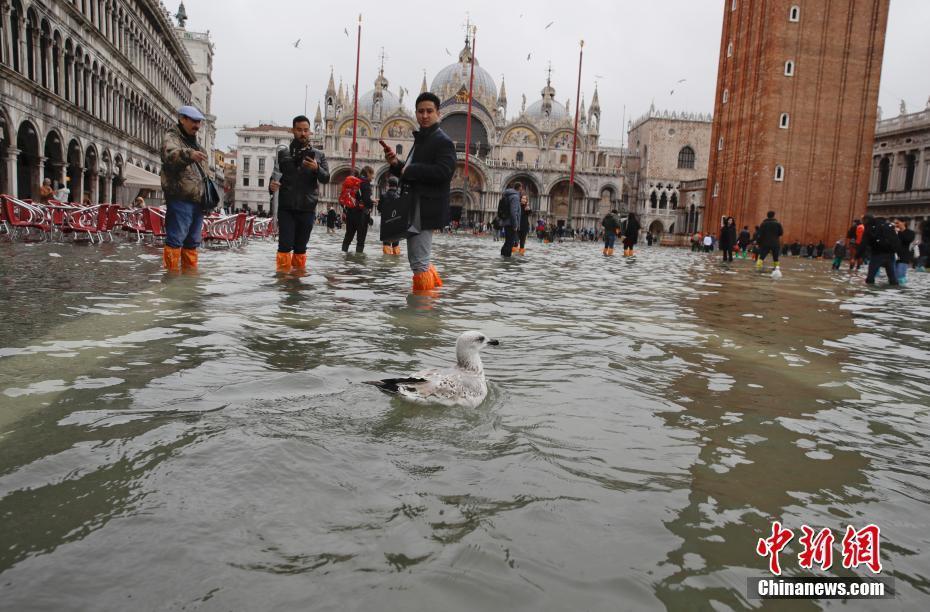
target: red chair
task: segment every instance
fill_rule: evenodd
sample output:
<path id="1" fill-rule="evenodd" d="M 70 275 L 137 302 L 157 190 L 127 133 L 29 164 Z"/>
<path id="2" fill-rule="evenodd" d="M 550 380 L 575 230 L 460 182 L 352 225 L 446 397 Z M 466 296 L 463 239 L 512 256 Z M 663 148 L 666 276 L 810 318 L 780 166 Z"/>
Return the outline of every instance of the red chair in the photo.
<path id="1" fill-rule="evenodd" d="M 1 195 L 4 214 L 3 224 L 13 239 L 18 231 L 22 231 L 25 239 L 33 229 L 40 230 L 43 239 L 51 237 L 51 223 L 45 211 L 38 206 L 19 200 L 8 195 Z"/>
<path id="2" fill-rule="evenodd" d="M 82 207 L 67 214 L 66 220 L 76 240 L 78 234 L 86 233 L 91 243 L 94 243 L 94 237 L 100 237 L 100 233 L 98 226 L 100 215 L 100 206 Z"/>
<path id="3" fill-rule="evenodd" d="M 164 212 L 156 208 L 146 208 L 143 212 L 143 220 L 146 234 L 151 236 L 154 241 L 159 239 L 163 240 L 166 237 Z"/>
<path id="4" fill-rule="evenodd" d="M 244 212 L 239 214 L 230 216 L 222 217 L 218 219 L 204 219 L 204 225 L 206 234 L 204 238 L 205 242 L 216 241 L 224 241 L 229 248 L 234 243 L 239 243 L 243 237 L 245 229 L 247 215 Z"/>
<path id="5" fill-rule="evenodd" d="M 118 220 L 116 226 L 128 233 L 135 232 L 137 237 L 137 241 L 141 241 L 144 233 L 148 231 L 146 227 L 144 209 L 140 208 L 132 209 L 118 208 L 117 215 Z"/>

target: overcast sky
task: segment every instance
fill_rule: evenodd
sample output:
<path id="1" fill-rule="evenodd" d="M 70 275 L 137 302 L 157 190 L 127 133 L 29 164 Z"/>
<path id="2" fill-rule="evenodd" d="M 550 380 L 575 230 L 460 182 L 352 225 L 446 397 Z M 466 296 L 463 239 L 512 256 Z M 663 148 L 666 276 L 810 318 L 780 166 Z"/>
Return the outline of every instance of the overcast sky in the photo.
<path id="1" fill-rule="evenodd" d="M 395 94 L 401 85 L 416 96 L 425 70 L 428 84 L 439 70 L 456 60 L 464 41 L 466 13 L 478 27 L 476 57 L 498 84 L 505 75 L 509 102 L 508 118 L 518 115 L 523 93 L 529 105 L 539 98 L 551 60 L 557 101 L 575 98 L 579 40 L 585 39 L 582 91 L 588 105 L 597 80 L 602 111 L 601 139 L 619 143 L 624 116 L 633 120 L 647 111 L 652 100 L 658 109 L 712 113 L 724 0 L 630 0 L 510 1 L 429 2 L 396 0 L 325 3 L 318 0 L 225 0 L 185 0 L 189 30 L 210 31 L 215 46 L 213 110 L 220 128 L 216 142 L 223 148 L 235 144 L 234 126 L 269 121 L 285 124 L 304 110 L 305 85 L 309 85 L 308 115 L 312 116 L 325 91 L 331 66 L 350 86 L 354 79 L 357 18 L 360 11 L 363 17 L 360 93 L 373 88 L 382 47 L 386 55 L 385 73 Z M 879 101 L 886 118 L 897 114 L 901 98 L 906 101 L 909 112 L 924 108 L 930 96 L 930 3 L 926 0 L 892 0 Z M 167 0 L 166 5 L 174 14 L 179 0 Z"/>

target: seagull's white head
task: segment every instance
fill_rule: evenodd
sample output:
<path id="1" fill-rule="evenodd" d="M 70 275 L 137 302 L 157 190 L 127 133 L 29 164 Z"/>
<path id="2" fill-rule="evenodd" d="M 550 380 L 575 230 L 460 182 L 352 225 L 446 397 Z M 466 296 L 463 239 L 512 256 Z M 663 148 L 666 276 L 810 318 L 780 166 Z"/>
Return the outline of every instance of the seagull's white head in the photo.
<path id="1" fill-rule="evenodd" d="M 457 361 L 459 367 L 466 370 L 480 372 L 484 369 L 480 357 L 480 350 L 487 345 L 495 346 L 499 345 L 499 341 L 490 339 L 483 333 L 476 331 L 468 331 L 460 335 L 457 341 L 456 347 Z"/>

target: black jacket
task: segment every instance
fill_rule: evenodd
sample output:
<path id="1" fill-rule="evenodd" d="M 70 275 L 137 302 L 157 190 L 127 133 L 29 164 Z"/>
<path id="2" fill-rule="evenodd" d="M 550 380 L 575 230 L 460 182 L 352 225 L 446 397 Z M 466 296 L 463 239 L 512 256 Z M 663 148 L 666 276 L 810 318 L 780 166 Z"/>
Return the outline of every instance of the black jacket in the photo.
<path id="1" fill-rule="evenodd" d="M 328 183 L 330 179 L 329 169 L 323 152 L 312 148 L 314 158 L 319 165 L 315 172 L 303 167 L 295 157 L 300 149 L 297 141 L 293 140 L 288 148 L 279 151 L 277 157 L 278 169 L 281 173 L 278 207 L 283 210 L 315 211 L 319 196 L 318 185 Z"/>
<path id="2" fill-rule="evenodd" d="M 525 208 L 521 206 L 520 211 L 520 218 L 519 231 L 522 233 L 527 232 L 528 234 L 530 228 L 529 217 L 530 210 L 529 207 Z"/>
<path id="3" fill-rule="evenodd" d="M 372 186 L 370 181 L 363 178 L 359 190 L 359 195 L 358 202 L 363 205 L 367 213 L 370 213 L 374 205 L 372 198 Z"/>
<path id="4" fill-rule="evenodd" d="M 900 246 L 898 253 L 898 258 L 900 262 L 909 264 L 913 262 L 913 255 L 911 250 L 911 246 L 916 237 L 916 233 L 912 230 L 906 229 L 898 234 Z"/>
<path id="5" fill-rule="evenodd" d="M 618 214 L 612 213 L 608 213 L 602 220 L 601 224 L 607 234 L 616 234 L 618 229 L 621 227 L 621 221 Z"/>
<path id="6" fill-rule="evenodd" d="M 730 225 L 721 227 L 718 239 L 718 242 L 721 249 L 729 249 L 736 245 L 736 225 Z"/>
<path id="7" fill-rule="evenodd" d="M 457 160 L 454 143 L 437 124 L 414 132 L 414 143 L 408 165 L 399 161 L 391 166 L 390 172 L 396 176 L 401 177 L 403 192 L 409 190 L 418 197 L 420 206 L 421 229 L 425 230 L 440 229 L 448 225 L 450 218 L 450 184 L 454 173 Z"/>
<path id="8" fill-rule="evenodd" d="M 780 243 L 780 239 L 783 234 L 783 229 L 781 224 L 773 218 L 767 218 L 759 225 L 758 238 L 759 247 L 777 248 Z"/>
<path id="9" fill-rule="evenodd" d="M 738 237 L 737 242 L 743 248 L 751 242 L 752 238 L 748 230 L 745 229 L 740 232 Z"/>
<path id="10" fill-rule="evenodd" d="M 382 206 L 385 204 L 395 200 L 399 197 L 399 193 L 398 189 L 394 188 L 390 188 L 383 193 L 379 201 L 378 206 L 378 210 L 379 214 L 383 213 Z"/>
<path id="11" fill-rule="evenodd" d="M 632 217 L 628 217 L 626 221 L 623 224 L 623 236 L 633 244 L 637 244 L 639 232 L 642 227 L 636 218 Z"/>
<path id="12" fill-rule="evenodd" d="M 898 254 L 901 250 L 901 244 L 897 233 L 893 225 L 884 219 L 880 218 L 873 221 L 871 225 L 866 227 L 863 237 L 863 242 L 868 245 L 873 255 L 882 254 Z"/>

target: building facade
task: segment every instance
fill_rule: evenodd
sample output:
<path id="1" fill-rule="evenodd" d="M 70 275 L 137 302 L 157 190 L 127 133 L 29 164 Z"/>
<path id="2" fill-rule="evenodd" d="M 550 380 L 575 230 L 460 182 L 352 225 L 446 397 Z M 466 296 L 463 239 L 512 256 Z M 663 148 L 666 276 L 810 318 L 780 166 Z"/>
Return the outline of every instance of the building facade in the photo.
<path id="1" fill-rule="evenodd" d="M 288 146 L 293 139 L 292 130 L 287 127 L 263 124 L 256 127 L 244 128 L 236 132 L 237 144 L 235 160 L 235 175 L 236 183 L 234 195 L 236 208 L 245 208 L 252 212 L 270 212 L 269 182 L 275 165 L 276 153 L 279 148 Z M 332 170 L 332 162 L 328 163 Z"/>
<path id="2" fill-rule="evenodd" d="M 158 151 L 164 130 L 175 122 L 176 108 L 190 102 L 190 85 L 195 79 L 192 66 L 164 7 L 155 0 L 128 0 L 93 2 L 70 0 L 0 0 L 0 187 L 0 191 L 26 198 L 35 196 L 44 177 L 69 186 L 72 200 L 80 200 L 84 193 L 93 202 L 127 202 L 135 195 L 131 181 L 144 172 L 157 174 L 161 168 Z M 126 171 L 129 165 L 141 171 Z"/>
<path id="3" fill-rule="evenodd" d="M 209 32 L 194 32 L 186 29 L 187 13 L 182 2 L 175 16 L 178 22 L 175 33 L 183 44 L 191 60 L 195 80 L 191 85 L 191 103 L 204 114 L 205 119 L 198 133 L 198 139 L 205 152 L 214 151 L 216 132 L 216 118 L 212 111 L 212 92 L 213 86 L 212 73 L 214 49 Z M 220 169 L 210 166 L 220 174 Z"/>
<path id="4" fill-rule="evenodd" d="M 420 90 L 434 92 L 441 100 L 441 127 L 455 141 L 459 160 L 452 182 L 452 219 L 465 224 L 489 223 L 495 215 L 503 189 L 519 180 L 524 184 L 535 214 L 549 221 L 579 228 L 597 228 L 604 214 L 618 205 L 622 187 L 621 149 L 601 146 L 599 135 L 601 112 L 596 87 L 589 106 L 580 104 L 576 173 L 569 206 L 569 185 L 572 151 L 573 117 L 570 102 L 559 103 L 549 77 L 540 92 L 540 98 L 527 106 L 525 95 L 515 116 L 507 116 L 508 101 L 504 80 L 498 88 L 490 74 L 475 61 L 468 184 L 464 171 L 471 57 L 470 44 L 467 40 L 456 62 L 440 70 L 428 87 L 425 75 Z M 410 152 L 416 127 L 412 101 L 401 87 L 396 94 L 391 91 L 382 66 L 371 90 L 361 94 L 358 101 L 357 166 L 372 165 L 380 191 L 386 189 L 387 169 L 379 139 L 385 140 L 403 159 Z M 352 139 L 353 101 L 349 91 L 341 85 L 337 88 L 331 75 L 322 108 L 318 107 L 313 126 L 315 143 L 327 153 L 333 181 L 323 189 L 322 203 L 336 203 L 340 184 L 350 171 Z M 245 174 L 242 165 L 244 153 L 240 148 L 240 183 Z"/>
<path id="5" fill-rule="evenodd" d="M 715 233 L 723 216 L 733 216 L 739 225 L 756 225 L 773 209 L 784 227 L 786 240 L 832 244 L 865 207 L 868 199 L 872 148 L 889 0 L 843 0 L 831 3 L 818 0 L 725 0 L 710 161 L 704 230 Z"/>
<path id="6" fill-rule="evenodd" d="M 919 222 L 930 218 L 930 99 L 926 108 L 920 112 L 908 114 L 902 106 L 901 116 L 879 121 L 876 126 L 875 142 L 873 149 L 872 168 L 868 212 L 876 216 L 903 216 L 911 219 L 914 227 L 918 226 Z"/>
<path id="7" fill-rule="evenodd" d="M 639 215 L 642 228 L 658 238 L 674 234 L 688 234 L 694 231 L 695 220 L 702 216 L 703 198 L 698 198 L 693 189 L 693 182 L 703 180 L 707 177 L 712 121 L 711 115 L 660 111 L 652 107 L 647 114 L 630 124 L 628 133 L 629 153 L 625 167 L 633 205 L 630 209 Z M 689 194 L 683 194 L 685 183 L 689 183 Z"/>

